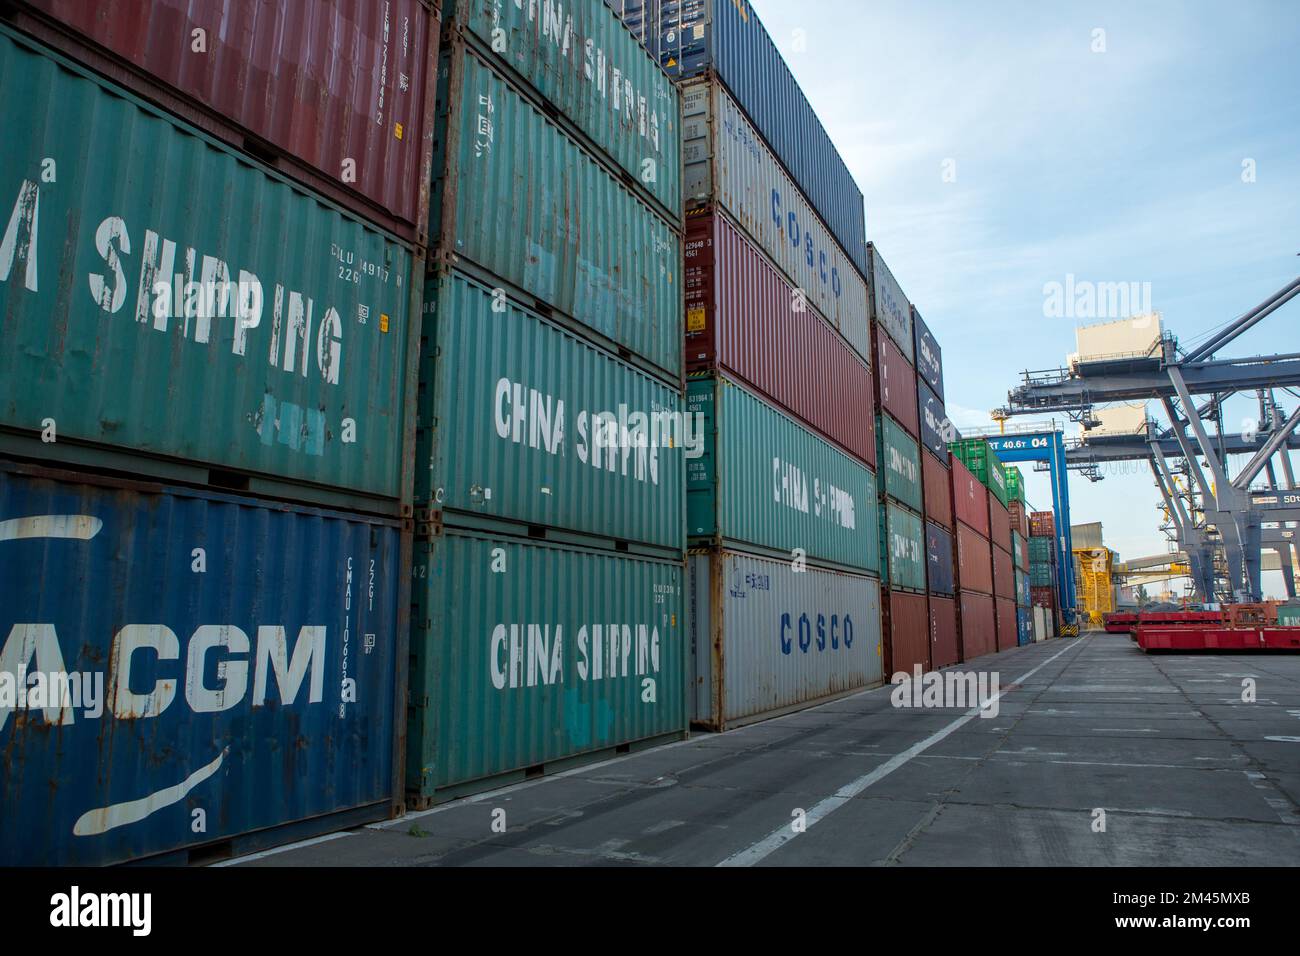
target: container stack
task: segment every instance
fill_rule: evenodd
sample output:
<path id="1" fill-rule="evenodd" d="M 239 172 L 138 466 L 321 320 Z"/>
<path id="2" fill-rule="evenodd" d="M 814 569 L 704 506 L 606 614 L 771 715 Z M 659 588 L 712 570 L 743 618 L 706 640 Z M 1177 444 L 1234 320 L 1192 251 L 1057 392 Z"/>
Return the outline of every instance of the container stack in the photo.
<path id="1" fill-rule="evenodd" d="M 17 132 L 0 152 L 0 182 L 11 208 L 0 294 L 0 521 L 24 528 L 0 553 L 0 590 L 5 596 L 0 658 L 20 668 L 75 676 L 116 688 L 97 720 L 70 707 L 0 714 L 0 749 L 6 754 L 0 818 L 24 821 L 0 836 L 0 858 L 11 864 L 105 864 L 145 858 L 182 862 L 387 816 L 400 806 L 411 547 L 415 374 L 422 297 L 438 12 L 420 1 L 304 0 L 291 14 L 274 6 L 183 0 L 136 3 L 36 0 L 7 4 L 0 40 L 3 127 Z M 146 801 L 184 784 L 186 799 Z"/>
<path id="2" fill-rule="evenodd" d="M 844 411 L 872 408 L 873 394 L 861 194 L 766 32 L 754 18 L 737 34 L 735 9 L 702 7 L 692 13 L 701 34 L 735 36 L 735 43 L 698 44 L 686 54 L 675 42 L 678 12 L 658 3 L 614 3 L 614 8 L 678 81 L 682 92 L 686 227 L 685 259 L 687 412 L 703 426 L 703 455 L 688 459 L 689 600 L 692 658 L 690 704 L 693 724 L 718 731 L 881 682 L 879 548 L 876 514 L 877 436 L 873 417 Z M 764 62 L 771 66 L 760 83 L 740 63 Z"/>
<path id="3" fill-rule="evenodd" d="M 540 6 L 448 0 L 440 61 L 431 204 L 431 246 L 419 374 L 415 557 L 406 781 L 409 804 L 418 807 L 522 779 L 559 764 L 682 735 L 686 730 L 685 447 L 701 438 L 684 432 L 680 94 L 610 9 L 594 0 L 566 7 L 566 43 L 558 43 Z"/>
<path id="4" fill-rule="evenodd" d="M 954 450 L 950 455 L 950 474 L 955 531 L 956 577 L 959 637 L 961 646 L 961 660 L 966 661 L 995 652 L 997 648 L 997 623 L 994 590 L 989 499 L 989 493 Z M 986 448 L 988 443 L 979 440 Z"/>
<path id="5" fill-rule="evenodd" d="M 1054 633 L 1059 615 L 1056 536 L 1053 512 L 1030 512 L 1029 517 L 1030 534 L 1029 541 L 1029 567 L 1031 600 L 1035 609 L 1042 609 L 1049 613 L 1052 633 Z M 1034 636 L 1038 639 L 1038 622 Z"/>
<path id="6" fill-rule="evenodd" d="M 930 633 L 930 665 L 936 669 L 958 663 L 961 658 L 958 636 L 952 488 L 947 440 L 954 432 L 944 406 L 942 349 L 922 317 L 913 306 L 911 311 L 914 335 L 914 351 L 917 376 L 918 412 L 921 446 L 921 467 L 926 533 L 927 585 Z"/>
<path id="7" fill-rule="evenodd" d="M 1004 466 L 1008 490 L 1008 511 L 1011 528 L 1012 548 L 1015 582 L 1015 596 L 1018 644 L 1025 645 L 1034 642 L 1034 631 L 1030 585 L 1028 570 L 1028 513 L 1022 473 L 1018 467 Z"/>

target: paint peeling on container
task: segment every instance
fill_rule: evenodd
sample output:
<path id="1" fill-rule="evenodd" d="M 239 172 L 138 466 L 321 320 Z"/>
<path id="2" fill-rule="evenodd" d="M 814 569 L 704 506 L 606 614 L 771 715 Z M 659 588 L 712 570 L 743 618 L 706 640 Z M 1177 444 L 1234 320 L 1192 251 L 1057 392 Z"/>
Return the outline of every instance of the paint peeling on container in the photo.
<path id="1" fill-rule="evenodd" d="M 585 135 L 596 149 L 613 160 L 630 181 L 653 197 L 670 220 L 681 217 L 681 152 L 680 93 L 669 77 L 606 4 L 586 0 L 558 5 L 510 0 L 448 0 L 443 15 L 477 38 L 481 48 L 509 66 Z"/>
<path id="2" fill-rule="evenodd" d="M 693 664 L 694 720 L 709 729 L 718 730 L 811 705 L 828 697 L 881 683 L 880 582 L 867 576 L 814 568 L 796 574 L 789 563 L 730 551 L 713 550 L 689 555 L 689 602 Z"/>
<path id="3" fill-rule="evenodd" d="M 654 211 L 474 51 L 459 33 L 451 32 L 441 60 L 431 221 L 437 223 L 434 258 L 438 265 L 479 272 L 490 285 L 509 285 L 539 311 L 562 313 L 611 349 L 641 357 L 671 380 L 680 380 L 682 348 L 682 244 L 679 229 Z"/>
<path id="4" fill-rule="evenodd" d="M 452 532 L 415 544 L 411 642 L 411 684 L 406 771 L 408 803 L 418 807 L 522 780 L 556 762 L 613 752 L 614 748 L 684 734 L 686 726 L 682 563 L 478 534 Z"/>
<path id="5" fill-rule="evenodd" d="M 237 148 L 248 148 L 280 169 L 419 246 L 426 241 L 439 20 L 436 8 L 421 0 L 299 0 L 291 5 L 244 0 L 19 0 L 121 59 L 105 57 L 92 48 L 71 49 L 67 33 L 20 20 L 41 38 Z"/>
<path id="6" fill-rule="evenodd" d="M 103 865 L 251 838 L 274 843 L 279 827 L 318 832 L 390 816 L 400 795 L 400 716 L 404 708 L 406 570 L 397 522 L 259 502 L 251 499 L 0 465 L 0 672 L 69 680 L 76 692 L 63 706 L 1 705 L 0 856 L 9 865 Z"/>
<path id="7" fill-rule="evenodd" d="M 0 424 L 30 436 L 56 429 L 58 452 L 94 464 L 95 444 L 141 456 L 139 470 L 200 467 L 336 489 L 382 499 L 374 508 L 395 511 L 410 493 L 403 467 L 421 284 L 410 279 L 422 266 L 405 246 L 7 29 L 0 29 L 0 81 L 5 91 L 3 125 L 31 133 L 0 153 L 0 189 L 14 201 L 8 241 L 0 249 Z M 195 201 L 193 183 L 203 183 L 205 199 Z"/>
<path id="8" fill-rule="evenodd" d="M 512 302 L 499 300 L 488 287 L 455 272 L 430 280 L 426 298 L 417 453 L 416 500 L 441 513 L 443 524 L 478 526 L 490 521 L 513 521 L 682 551 L 686 442 L 703 437 L 686 431 L 681 395 L 658 380 Z"/>
<path id="9" fill-rule="evenodd" d="M 878 571 L 880 559 L 877 519 L 876 477 L 869 469 L 816 436 L 745 388 L 719 375 L 688 380 L 687 413 L 704 416 L 705 454 L 687 462 L 688 533 L 703 543 L 735 545 L 746 550 L 763 549 L 791 560 L 799 556 L 857 570 Z"/>
<path id="10" fill-rule="evenodd" d="M 683 107 L 684 121 L 685 195 L 689 207 L 723 206 L 801 292 L 804 298 L 832 324 L 867 363 L 872 362 L 868 316 L 867 285 L 736 104 L 716 82 L 705 79 L 685 84 Z"/>

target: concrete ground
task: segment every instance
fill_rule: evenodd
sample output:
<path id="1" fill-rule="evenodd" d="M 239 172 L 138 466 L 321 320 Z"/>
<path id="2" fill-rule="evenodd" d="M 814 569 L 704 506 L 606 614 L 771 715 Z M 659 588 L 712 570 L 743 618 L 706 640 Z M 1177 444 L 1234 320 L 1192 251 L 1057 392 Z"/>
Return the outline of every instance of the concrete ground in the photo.
<path id="1" fill-rule="evenodd" d="M 1166 866 L 1296 865 L 1300 860 L 1300 655 L 1146 656 L 1126 637 L 1094 633 L 1010 650 L 959 666 L 959 670 L 998 673 L 1002 691 L 996 718 L 984 718 L 967 709 L 899 709 L 891 705 L 889 686 L 720 735 L 698 734 L 690 740 L 451 803 L 434 810 L 226 863 L 259 866 L 889 865 L 1121 865 Z M 1242 701 L 1247 680 L 1254 683 L 1254 702 Z"/>

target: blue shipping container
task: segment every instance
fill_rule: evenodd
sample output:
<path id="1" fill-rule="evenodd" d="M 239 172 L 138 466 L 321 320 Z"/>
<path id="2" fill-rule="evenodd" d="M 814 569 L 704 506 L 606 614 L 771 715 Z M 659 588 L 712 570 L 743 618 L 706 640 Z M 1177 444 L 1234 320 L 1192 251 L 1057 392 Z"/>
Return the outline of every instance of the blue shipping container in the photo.
<path id="1" fill-rule="evenodd" d="M 912 306 L 911 311 L 913 322 L 915 365 L 919 378 L 927 384 L 942 402 L 944 398 L 942 358 L 942 350 L 937 341 L 918 311 Z"/>
<path id="2" fill-rule="evenodd" d="M 1018 646 L 1023 646 L 1034 642 L 1033 623 L 1032 610 L 1028 608 L 1017 608 Z"/>
<path id="3" fill-rule="evenodd" d="M 951 437 L 945 439 L 945 435 L 951 436 L 951 426 L 948 421 L 944 404 L 923 381 L 918 380 L 918 411 L 921 445 L 942 461 L 947 462 L 948 440 L 956 440 Z"/>
<path id="4" fill-rule="evenodd" d="M 714 70 L 773 150 L 864 278 L 868 273 L 863 195 L 835 146 L 774 43 L 747 0 L 606 0 L 671 76 L 686 79 Z"/>
<path id="5" fill-rule="evenodd" d="M 398 610 L 408 602 L 399 526 L 394 522 L 153 485 L 120 483 L 6 466 L 0 472 L 0 849 L 4 865 L 101 865 L 182 850 L 295 823 L 294 834 L 337 827 L 342 814 L 351 822 L 385 818 L 400 791 L 394 729 L 405 678 L 397 670 L 407 657 Z"/>
<path id="6" fill-rule="evenodd" d="M 941 595 L 952 595 L 955 591 L 954 555 L 952 534 L 940 526 L 932 522 L 926 522 L 926 545 L 929 592 Z"/>

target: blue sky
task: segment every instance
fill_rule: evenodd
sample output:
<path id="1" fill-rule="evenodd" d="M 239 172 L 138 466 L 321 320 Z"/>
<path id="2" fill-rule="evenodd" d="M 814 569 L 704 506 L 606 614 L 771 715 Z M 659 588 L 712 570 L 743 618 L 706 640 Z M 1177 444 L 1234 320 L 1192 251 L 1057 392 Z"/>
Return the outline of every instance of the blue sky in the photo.
<path id="1" fill-rule="evenodd" d="M 1044 318 L 1044 284 L 1073 276 L 1093 282 L 1150 282 L 1153 306 L 1184 342 L 1242 313 L 1300 273 L 1300 3 L 1287 0 L 1097 3 L 910 0 L 751 0 L 866 195 L 867 232 L 944 346 L 949 407 L 959 426 L 987 423 L 987 410 L 1002 404 L 1022 369 L 1057 367 L 1074 347 L 1074 318 Z M 1144 464 L 1116 467 L 1102 483 L 1072 480 L 1074 521 L 1103 521 L 1108 545 L 1127 557 L 1163 551 L 1155 507 L 1159 496 Z M 1300 301 L 1293 301 L 1224 351 L 1224 356 L 1300 350 Z M 1030 500 L 1045 509 L 1051 501 L 1045 477 L 1030 475 Z M 1229 408 L 1233 418 L 1249 417 L 1254 403 L 1241 400 Z M 1281 594 L 1281 576 L 1266 576 L 1265 590 Z M 1243 182 L 1244 160 L 1254 160 L 1255 182 Z M 944 160 L 954 160 L 955 181 L 944 182 Z M 1288 412 L 1300 400 L 1281 395 Z"/>

